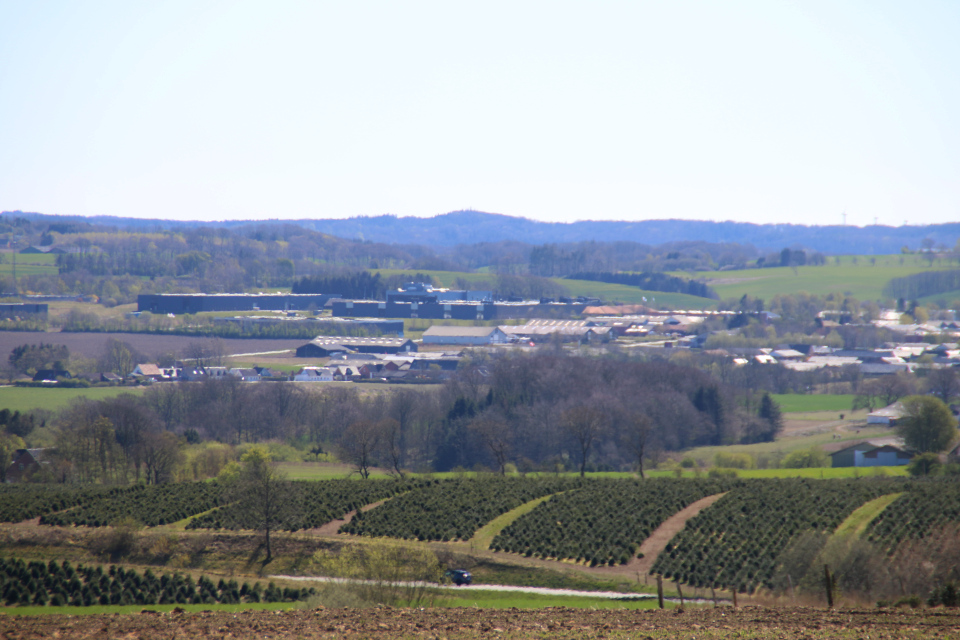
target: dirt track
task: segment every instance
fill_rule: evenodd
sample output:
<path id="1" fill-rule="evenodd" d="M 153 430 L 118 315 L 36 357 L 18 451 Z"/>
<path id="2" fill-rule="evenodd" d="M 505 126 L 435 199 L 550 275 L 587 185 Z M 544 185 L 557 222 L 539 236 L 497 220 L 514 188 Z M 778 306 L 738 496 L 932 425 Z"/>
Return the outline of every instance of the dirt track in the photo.
<path id="1" fill-rule="evenodd" d="M 960 637 L 960 616 L 956 610 L 910 611 L 792 609 L 750 608 L 707 608 L 676 611 L 589 610 L 558 608 L 532 610 L 448 609 L 326 609 L 279 612 L 251 611 L 238 614 L 216 612 L 77 616 L 54 615 L 31 617 L 0 616 L 0 638 L 138 639 L 251 638 L 291 640 L 295 638 L 368 638 L 388 640 L 407 638 L 507 638 L 512 639 L 557 638 L 689 638 L 706 639 L 735 637 L 792 639 L 849 638 L 907 638 Z"/>

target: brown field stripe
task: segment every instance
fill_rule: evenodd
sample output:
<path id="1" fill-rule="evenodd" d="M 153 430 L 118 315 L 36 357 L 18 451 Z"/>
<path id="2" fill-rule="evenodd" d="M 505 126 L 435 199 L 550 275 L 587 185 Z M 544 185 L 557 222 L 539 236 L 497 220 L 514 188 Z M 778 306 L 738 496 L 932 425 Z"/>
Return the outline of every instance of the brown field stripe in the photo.
<path id="1" fill-rule="evenodd" d="M 687 521 L 692 518 L 724 496 L 727 493 L 720 493 L 703 498 L 693 503 L 666 519 L 641 545 L 637 552 L 643 554 L 642 559 L 635 556 L 627 564 L 609 568 L 605 571 L 620 573 L 645 575 L 649 572 L 659 555 L 666 547 L 672 538 L 683 529 Z"/>

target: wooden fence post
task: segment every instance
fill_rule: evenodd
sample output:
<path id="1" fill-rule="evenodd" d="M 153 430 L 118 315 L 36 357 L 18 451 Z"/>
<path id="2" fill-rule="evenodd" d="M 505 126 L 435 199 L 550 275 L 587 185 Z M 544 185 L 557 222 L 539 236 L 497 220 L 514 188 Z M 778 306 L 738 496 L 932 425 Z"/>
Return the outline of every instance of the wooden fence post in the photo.
<path id="1" fill-rule="evenodd" d="M 824 581 L 828 606 L 828 607 L 832 609 L 834 605 L 833 592 L 833 583 L 828 564 L 824 564 Z"/>
<path id="2" fill-rule="evenodd" d="M 663 584 L 662 586 L 662 576 L 658 574 L 657 577 L 657 591 L 659 608 L 664 610 Z"/>
<path id="3" fill-rule="evenodd" d="M 737 588 L 735 585 L 732 589 L 733 608 L 737 608 L 738 607 L 737 596 Z"/>
<path id="4" fill-rule="evenodd" d="M 675 582 L 678 592 L 680 600 L 680 608 L 683 609 L 684 607 L 684 598 L 679 580 L 675 581 Z"/>

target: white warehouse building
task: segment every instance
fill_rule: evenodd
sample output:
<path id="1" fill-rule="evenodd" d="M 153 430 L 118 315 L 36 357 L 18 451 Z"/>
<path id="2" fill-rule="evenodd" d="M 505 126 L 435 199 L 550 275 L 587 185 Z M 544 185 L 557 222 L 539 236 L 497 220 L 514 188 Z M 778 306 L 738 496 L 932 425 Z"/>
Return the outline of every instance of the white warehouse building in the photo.
<path id="1" fill-rule="evenodd" d="M 497 327 L 470 327 L 448 326 L 432 326 L 423 333 L 422 338 L 424 344 L 453 345 L 479 345 L 504 344 L 509 341 L 507 334 Z"/>

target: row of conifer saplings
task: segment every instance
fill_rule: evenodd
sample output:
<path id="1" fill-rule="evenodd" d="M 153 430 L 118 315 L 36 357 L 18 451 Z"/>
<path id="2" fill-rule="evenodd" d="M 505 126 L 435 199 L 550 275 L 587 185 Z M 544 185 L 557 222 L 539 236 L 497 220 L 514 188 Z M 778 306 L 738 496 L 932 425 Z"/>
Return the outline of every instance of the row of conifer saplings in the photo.
<path id="1" fill-rule="evenodd" d="M 289 602 L 306 599 L 316 592 L 313 588 L 279 588 L 272 582 L 264 589 L 260 582 L 239 584 L 234 580 L 214 582 L 204 575 L 194 581 L 191 576 L 178 573 L 164 573 L 158 577 L 149 568 L 142 573 L 112 565 L 108 567 L 79 564 L 75 567 L 65 560 L 60 564 L 52 560 L 48 563 L 12 558 L 0 558 L 0 598 L 9 606 L 44 606 L 142 605 L 157 604 L 234 604 L 246 602 Z"/>

